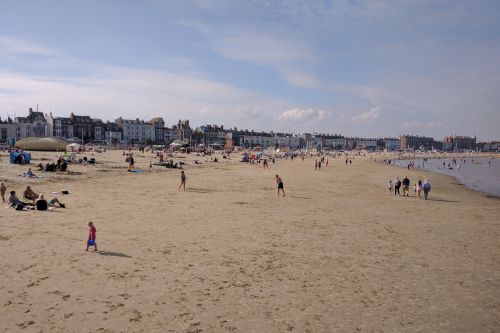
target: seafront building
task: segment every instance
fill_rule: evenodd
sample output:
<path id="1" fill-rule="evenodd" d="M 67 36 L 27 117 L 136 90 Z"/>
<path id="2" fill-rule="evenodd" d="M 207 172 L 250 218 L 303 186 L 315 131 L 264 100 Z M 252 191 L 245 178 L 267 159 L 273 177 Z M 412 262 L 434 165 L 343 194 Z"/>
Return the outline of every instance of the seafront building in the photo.
<path id="1" fill-rule="evenodd" d="M 383 151 L 408 150 L 441 150 L 456 151 L 469 150 L 496 151 L 500 150 L 498 142 L 478 143 L 476 137 L 458 136 L 456 135 L 445 137 L 443 141 L 437 141 L 431 137 L 408 135 L 402 135 L 397 138 L 371 138 L 345 137 L 339 134 L 309 133 L 298 134 L 290 133 L 260 132 L 252 130 L 239 130 L 235 128 L 226 128 L 222 125 L 203 125 L 192 129 L 188 119 L 180 120 L 170 127 L 165 126 L 165 121 L 161 116 L 148 120 L 118 118 L 112 122 L 86 116 L 70 113 L 69 117 L 54 117 L 51 113 L 45 114 L 29 108 L 27 117 L 10 118 L 0 121 L 0 145 L 12 145 L 17 141 L 26 137 L 53 137 L 79 143 L 116 144 L 156 144 L 167 145 L 176 140 L 183 141 L 192 146 L 219 147 L 231 148 L 237 146 L 248 148 L 290 148 L 295 149 L 304 148 L 308 149 L 313 148 L 335 150 L 359 150 L 363 149 Z"/>
<path id="2" fill-rule="evenodd" d="M 409 149 L 418 150 L 441 150 L 444 144 L 435 140 L 434 138 L 430 137 L 406 135 L 402 135 L 400 138 L 400 148 L 404 150 L 411 150 Z"/>
<path id="3" fill-rule="evenodd" d="M 477 144 L 475 135 L 474 137 L 460 136 L 454 135 L 452 136 L 448 136 L 444 138 L 443 143 L 443 149 L 446 150 L 451 151 L 472 150 L 476 149 Z"/>
<path id="4" fill-rule="evenodd" d="M 133 120 L 129 119 L 124 119 L 121 117 L 115 120 L 115 122 L 119 128 L 121 128 L 123 134 L 122 137 L 123 141 L 130 144 L 135 143 L 150 143 L 154 142 L 155 138 L 155 128 L 153 123 L 142 120 L 137 119 Z"/>
<path id="5" fill-rule="evenodd" d="M 47 136 L 47 122 L 43 113 L 41 112 L 35 111 L 31 108 L 29 108 L 28 115 L 27 117 L 16 117 L 13 122 L 19 124 L 24 124 L 26 129 L 26 136 L 33 136 L 38 137 Z"/>

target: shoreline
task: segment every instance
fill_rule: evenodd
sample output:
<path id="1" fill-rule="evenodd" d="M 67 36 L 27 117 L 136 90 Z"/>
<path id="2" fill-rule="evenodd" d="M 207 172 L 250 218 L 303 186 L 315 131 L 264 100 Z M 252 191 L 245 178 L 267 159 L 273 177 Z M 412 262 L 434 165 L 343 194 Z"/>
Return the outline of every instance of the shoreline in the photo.
<path id="1" fill-rule="evenodd" d="M 461 184 L 465 187 L 471 190 L 477 191 L 492 197 L 500 198 L 500 196 L 497 192 L 496 194 L 494 189 L 486 190 L 488 189 L 481 189 L 479 185 L 479 187 L 472 185 L 468 183 L 468 178 L 460 178 L 455 175 L 445 172 L 438 171 L 433 168 L 429 168 L 425 166 L 421 168 L 414 168 L 410 170 L 421 170 L 430 172 L 437 175 L 443 175 L 451 177 L 452 179 Z M 396 159 L 390 161 L 392 161 L 390 165 L 382 161 L 380 162 L 386 165 L 392 167 L 399 167 L 405 169 L 408 167 L 401 165 L 397 165 L 398 162 L 403 161 L 421 161 L 424 157 L 414 159 Z M 428 159 L 433 160 L 441 160 L 445 158 L 434 158 L 436 157 L 431 158 L 427 157 Z M 477 156 L 477 158 L 486 158 L 490 156 Z M 452 157 L 455 158 L 461 158 L 459 157 Z M 471 158 L 470 156 L 466 158 Z"/>

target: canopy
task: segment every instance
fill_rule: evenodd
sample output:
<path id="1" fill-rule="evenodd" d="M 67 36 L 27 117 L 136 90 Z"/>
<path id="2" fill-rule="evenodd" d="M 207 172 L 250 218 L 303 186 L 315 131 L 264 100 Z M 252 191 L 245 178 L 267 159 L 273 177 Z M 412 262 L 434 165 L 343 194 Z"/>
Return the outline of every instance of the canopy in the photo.
<path id="1" fill-rule="evenodd" d="M 176 140 L 173 142 L 168 146 L 175 147 L 188 147 L 190 146 L 189 143 L 179 140 Z"/>
<path id="2" fill-rule="evenodd" d="M 76 143 L 71 143 L 66 146 L 66 151 L 69 152 L 76 152 L 80 151 L 81 145 Z"/>

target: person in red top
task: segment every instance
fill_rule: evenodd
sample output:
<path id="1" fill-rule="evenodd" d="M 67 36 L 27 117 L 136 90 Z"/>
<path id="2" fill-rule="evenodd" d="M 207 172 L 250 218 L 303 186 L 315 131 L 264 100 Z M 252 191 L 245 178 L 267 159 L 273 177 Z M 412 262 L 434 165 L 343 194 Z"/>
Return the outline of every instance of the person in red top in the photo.
<path id="1" fill-rule="evenodd" d="M 95 251 L 98 251 L 97 246 L 95 241 L 96 237 L 96 229 L 94 226 L 92 221 L 91 220 L 88 224 L 89 228 L 89 234 L 87 242 L 86 251 L 88 251 L 89 247 L 92 246 L 93 246 Z"/>

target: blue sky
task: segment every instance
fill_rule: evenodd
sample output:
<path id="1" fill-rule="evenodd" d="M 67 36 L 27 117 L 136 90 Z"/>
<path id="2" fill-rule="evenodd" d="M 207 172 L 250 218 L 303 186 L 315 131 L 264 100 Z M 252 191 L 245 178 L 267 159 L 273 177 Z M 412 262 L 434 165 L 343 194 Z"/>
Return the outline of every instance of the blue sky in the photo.
<path id="1" fill-rule="evenodd" d="M 209 123 L 241 128 L 297 132 L 319 132 L 338 133 L 350 136 L 394 136 L 406 133 L 441 137 L 451 134 L 477 135 L 481 140 L 500 139 L 500 1 L 384 1 L 214 0 L 146 0 L 50 1 L 0 0 L 0 117 L 26 114 L 28 107 L 39 105 L 39 110 L 63 117 L 71 112 L 112 120 L 119 116 L 149 119 L 160 115 L 171 125 L 181 118 L 187 118 L 197 125 Z"/>

